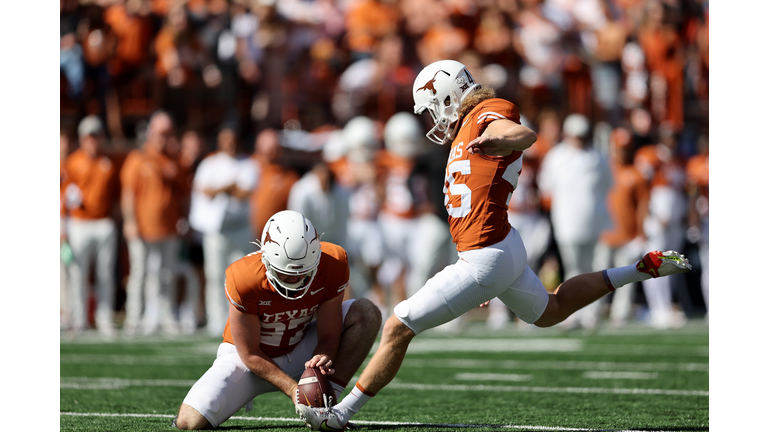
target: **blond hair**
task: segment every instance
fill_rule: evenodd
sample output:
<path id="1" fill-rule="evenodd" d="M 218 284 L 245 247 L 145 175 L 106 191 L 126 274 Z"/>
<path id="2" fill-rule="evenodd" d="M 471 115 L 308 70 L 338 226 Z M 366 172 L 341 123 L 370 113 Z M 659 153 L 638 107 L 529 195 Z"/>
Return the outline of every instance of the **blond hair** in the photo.
<path id="1" fill-rule="evenodd" d="M 459 118 L 463 117 L 466 115 L 480 103 L 486 100 L 491 99 L 496 97 L 496 93 L 494 89 L 489 86 L 483 85 L 474 92 L 474 93 L 466 98 L 462 103 L 459 112 Z"/>

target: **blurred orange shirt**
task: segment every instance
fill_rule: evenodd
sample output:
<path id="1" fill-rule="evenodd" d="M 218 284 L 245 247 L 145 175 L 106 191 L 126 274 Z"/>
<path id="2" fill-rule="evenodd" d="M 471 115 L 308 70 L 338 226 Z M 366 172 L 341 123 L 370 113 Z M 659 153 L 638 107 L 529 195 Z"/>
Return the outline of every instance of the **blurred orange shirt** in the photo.
<path id="1" fill-rule="evenodd" d="M 176 235 L 176 225 L 180 217 L 179 199 L 186 192 L 186 180 L 183 172 L 175 161 L 166 155 L 147 147 L 138 158 L 134 159 L 129 155 L 124 164 L 124 170 L 120 176 L 127 181 L 122 185 L 133 189 L 135 196 L 134 205 L 137 225 L 142 239 L 149 241 L 157 241 Z"/>
<path id="2" fill-rule="evenodd" d="M 251 198 L 251 226 L 256 237 L 260 235 L 268 219 L 277 212 L 287 209 L 288 197 L 292 186 L 299 178 L 298 174 L 292 170 L 285 168 L 279 164 L 269 163 L 254 155 L 254 160 L 259 164 L 260 170 L 260 178 L 256 187 L 252 193 Z"/>
<path id="3" fill-rule="evenodd" d="M 709 175 L 709 155 L 694 155 L 688 160 L 686 168 L 686 174 L 689 181 L 699 187 L 700 194 L 706 198 L 708 198 Z"/>
<path id="4" fill-rule="evenodd" d="M 104 20 L 112 29 L 118 38 L 115 56 L 121 61 L 131 65 L 137 66 L 142 64 L 148 60 L 149 47 L 152 39 L 152 24 L 148 18 L 136 15 L 129 15 L 126 11 L 125 6 L 119 4 L 108 7 L 104 13 Z M 120 65 L 114 65 L 114 67 L 123 67 Z"/>
<path id="5" fill-rule="evenodd" d="M 67 212 L 76 219 L 93 220 L 109 217 L 118 194 L 118 188 L 116 167 L 107 156 L 99 156 L 92 158 L 80 148 L 69 155 L 65 161 L 65 171 L 67 175 L 64 186 L 65 190 L 73 185 L 79 189 L 82 197 L 80 205 L 74 208 L 66 208 Z"/>
<path id="6" fill-rule="evenodd" d="M 395 31 L 396 31 L 399 17 L 399 12 L 397 7 L 380 1 L 372 0 L 362 0 L 351 7 L 346 18 L 346 22 L 348 45 L 352 51 L 361 52 L 371 52 L 377 41 L 384 36 Z"/>
<path id="7" fill-rule="evenodd" d="M 649 191 L 646 181 L 638 169 L 632 165 L 624 165 L 617 163 L 612 163 L 611 168 L 614 180 L 613 185 L 607 196 L 607 206 L 614 226 L 601 234 L 601 240 L 611 247 L 619 247 L 626 244 L 642 233 L 642 228 L 639 224 L 638 209 L 649 200 Z"/>
<path id="8" fill-rule="evenodd" d="M 684 166 L 680 159 L 671 154 L 670 150 L 666 148 L 661 144 L 656 145 L 642 146 L 636 151 L 634 163 L 646 180 L 650 182 L 651 187 L 662 186 L 682 187 L 684 180 Z"/>

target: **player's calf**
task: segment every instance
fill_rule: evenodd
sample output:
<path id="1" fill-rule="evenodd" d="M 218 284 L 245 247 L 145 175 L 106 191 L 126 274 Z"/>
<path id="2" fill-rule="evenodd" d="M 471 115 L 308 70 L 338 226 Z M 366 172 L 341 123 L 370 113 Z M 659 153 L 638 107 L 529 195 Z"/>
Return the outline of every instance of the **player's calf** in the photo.
<path id="1" fill-rule="evenodd" d="M 211 429 L 211 426 L 207 419 L 195 409 L 188 405 L 182 404 L 176 417 L 171 425 L 181 430 L 202 430 Z"/>

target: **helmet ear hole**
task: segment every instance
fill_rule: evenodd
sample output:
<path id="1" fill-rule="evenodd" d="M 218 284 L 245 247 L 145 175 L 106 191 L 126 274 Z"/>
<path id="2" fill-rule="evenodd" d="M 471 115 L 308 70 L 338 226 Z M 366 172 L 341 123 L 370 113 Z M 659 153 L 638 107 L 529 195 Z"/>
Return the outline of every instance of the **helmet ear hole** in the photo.
<path id="1" fill-rule="evenodd" d="M 444 106 L 450 106 L 451 102 L 451 95 L 447 96 L 446 97 L 444 100 Z"/>

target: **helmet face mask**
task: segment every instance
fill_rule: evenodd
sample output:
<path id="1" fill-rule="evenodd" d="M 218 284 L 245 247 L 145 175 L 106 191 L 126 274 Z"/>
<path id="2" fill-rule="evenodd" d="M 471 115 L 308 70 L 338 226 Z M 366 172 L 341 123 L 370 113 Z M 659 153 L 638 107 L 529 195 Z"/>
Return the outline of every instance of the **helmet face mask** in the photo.
<path id="1" fill-rule="evenodd" d="M 305 295 L 316 276 L 321 254 L 320 240 L 316 230 L 308 219 L 298 212 L 285 210 L 276 214 L 269 219 L 262 234 L 261 245 L 262 261 L 265 265 L 267 280 L 277 293 L 287 299 L 294 300 L 299 299 Z"/>
<path id="2" fill-rule="evenodd" d="M 452 60 L 441 60 L 426 66 L 419 74 L 413 84 L 414 113 L 420 115 L 427 109 L 435 125 L 426 135 L 431 141 L 441 145 L 453 139 L 458 124 L 451 128 L 452 124 L 458 122 L 461 105 L 463 101 L 480 87 L 462 63 Z"/>

